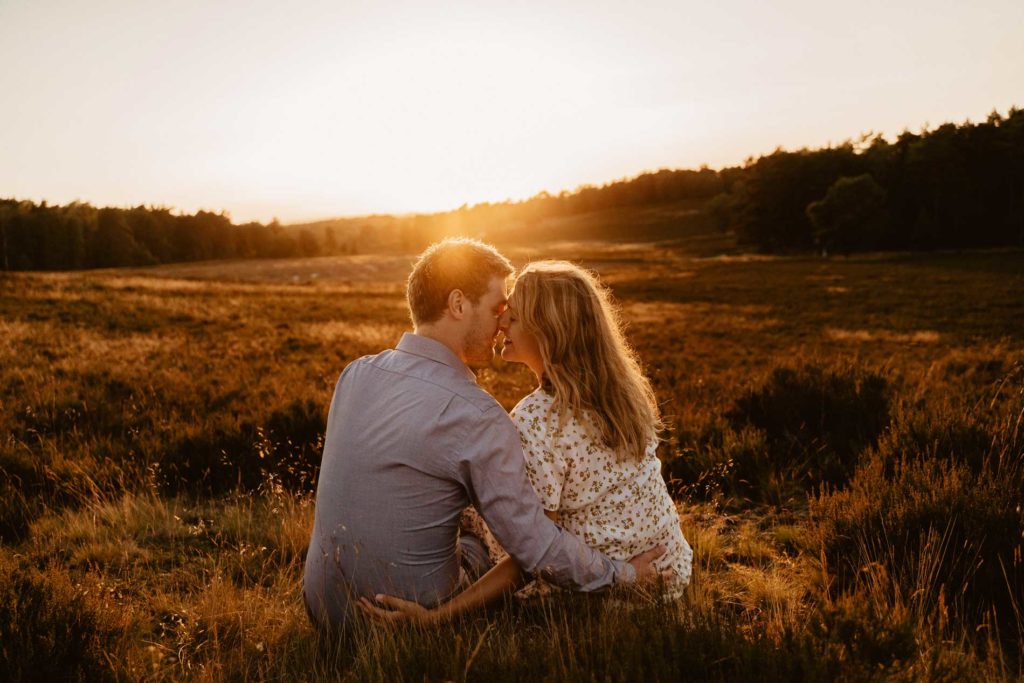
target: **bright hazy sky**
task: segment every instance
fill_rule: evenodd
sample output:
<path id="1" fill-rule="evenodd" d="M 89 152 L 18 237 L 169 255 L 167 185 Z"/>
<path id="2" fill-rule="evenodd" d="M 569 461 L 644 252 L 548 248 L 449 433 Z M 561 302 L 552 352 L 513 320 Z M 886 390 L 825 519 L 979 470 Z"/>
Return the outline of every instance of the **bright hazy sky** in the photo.
<path id="1" fill-rule="evenodd" d="M 990 112 L 1024 104 L 1024 0 L 918 1 L 757 0 L 469 2 L 182 0 L 0 0 L 0 196 L 64 203 L 77 199 L 101 205 L 159 204 L 186 211 L 226 209 L 235 220 L 298 220 L 376 212 L 432 211 L 601 183 L 659 168 L 722 167 L 782 147 L 822 146 L 872 130 L 889 136 L 948 121 L 981 120 Z"/>

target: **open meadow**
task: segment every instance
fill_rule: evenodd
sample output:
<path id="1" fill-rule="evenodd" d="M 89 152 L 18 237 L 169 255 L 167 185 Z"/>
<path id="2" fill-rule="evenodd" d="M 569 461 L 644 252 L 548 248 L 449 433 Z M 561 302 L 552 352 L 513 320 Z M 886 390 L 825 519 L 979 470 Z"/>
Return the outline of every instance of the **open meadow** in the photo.
<path id="1" fill-rule="evenodd" d="M 539 257 L 569 258 L 596 270 L 613 290 L 669 423 L 659 454 L 695 554 L 693 581 L 680 605 L 627 608 L 611 598 L 577 596 L 502 607 L 432 630 L 370 628 L 352 643 L 318 639 L 303 613 L 300 585 L 326 413 L 337 377 L 349 361 L 394 345 L 409 325 L 403 285 L 413 255 L 351 256 L 175 265 L 133 269 L 0 275 L 0 679 L 5 680 L 832 680 L 1020 680 L 1024 649 L 1024 251 L 862 255 L 842 258 L 731 256 L 700 258 L 678 247 L 564 242 L 541 251 L 507 249 L 517 266 Z M 478 369 L 478 381 L 508 409 L 533 388 L 529 370 L 496 360 Z"/>

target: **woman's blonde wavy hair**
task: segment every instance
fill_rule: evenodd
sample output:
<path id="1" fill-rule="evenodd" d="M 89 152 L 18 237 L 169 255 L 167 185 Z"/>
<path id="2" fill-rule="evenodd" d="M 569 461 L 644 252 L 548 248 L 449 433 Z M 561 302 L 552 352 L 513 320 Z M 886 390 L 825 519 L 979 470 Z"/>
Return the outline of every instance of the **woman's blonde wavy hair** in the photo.
<path id="1" fill-rule="evenodd" d="M 635 353 L 624 337 L 621 321 L 608 291 L 591 272 L 565 261 L 538 261 L 525 266 L 516 279 L 509 304 L 525 329 L 536 338 L 544 365 L 542 387 L 553 395 L 560 421 L 569 412 L 585 426 L 588 411 L 602 443 L 616 453 L 619 460 L 642 458 L 650 440 L 662 426 L 655 395 Z"/>

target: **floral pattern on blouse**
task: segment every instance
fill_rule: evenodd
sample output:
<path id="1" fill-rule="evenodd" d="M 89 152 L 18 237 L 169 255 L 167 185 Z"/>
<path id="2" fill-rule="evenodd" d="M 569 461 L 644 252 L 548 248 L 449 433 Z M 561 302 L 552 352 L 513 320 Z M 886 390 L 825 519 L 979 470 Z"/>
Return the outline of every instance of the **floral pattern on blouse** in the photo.
<path id="1" fill-rule="evenodd" d="M 580 420 L 570 415 L 560 420 L 553 397 L 540 388 L 521 400 L 511 413 L 520 433 L 528 476 L 544 508 L 558 513 L 558 524 L 613 559 L 627 560 L 659 544 L 666 546 L 666 553 L 652 563 L 657 570 L 673 569 L 674 578 L 667 587 L 668 599 L 678 598 L 689 581 L 692 570 L 692 550 L 682 533 L 677 509 L 661 474 L 661 464 L 656 455 L 657 440 L 652 438 L 642 458 L 619 461 L 615 453 L 600 443 L 593 418 L 585 413 Z"/>

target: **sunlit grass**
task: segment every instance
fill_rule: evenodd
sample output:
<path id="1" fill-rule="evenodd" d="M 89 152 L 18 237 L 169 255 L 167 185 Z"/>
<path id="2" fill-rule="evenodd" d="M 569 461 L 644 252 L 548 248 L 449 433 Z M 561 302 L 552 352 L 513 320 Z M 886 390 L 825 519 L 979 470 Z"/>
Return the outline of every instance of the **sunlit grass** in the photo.
<path id="1" fill-rule="evenodd" d="M 64 678 L 378 680 L 619 680 L 986 680 L 1019 678 L 1021 657 L 1019 537 L 1024 524 L 1015 514 L 1024 416 L 1024 277 L 1017 254 L 869 256 L 831 261 L 804 258 L 702 259 L 635 246 L 561 245 L 550 255 L 517 250 L 516 260 L 552 255 L 581 259 L 611 281 L 671 428 L 660 451 L 677 492 L 684 533 L 694 548 L 694 577 L 681 603 L 669 608 L 625 610 L 615 601 L 568 596 L 540 605 L 512 604 L 432 630 L 369 628 L 354 642 L 329 642 L 311 629 L 300 602 L 302 564 L 312 522 L 311 470 L 334 384 L 345 363 L 394 343 L 408 326 L 400 272 L 409 259 L 303 260 L 64 274 L 0 276 L 0 593 L 26 596 L 0 611 L 0 678 L 15 678 L 29 666 Z M 811 464 L 843 449 L 837 427 L 782 419 L 758 426 L 732 416 L 750 396 L 768 397 L 810 420 L 817 394 L 852 412 L 841 424 L 884 413 L 885 429 L 851 451 L 849 479 L 824 488 Z M 937 582 L 935 568 L 948 565 L 947 528 L 920 522 L 940 519 L 984 542 L 985 569 Z M 508 408 L 533 387 L 530 372 L 497 359 L 477 369 L 480 383 Z M 29 643 L 65 641 L 70 633 L 87 645 L 47 657 Z M 891 401 L 875 405 L 857 386 L 881 377 Z"/>

